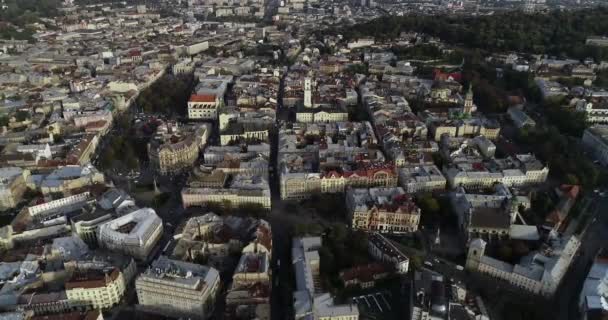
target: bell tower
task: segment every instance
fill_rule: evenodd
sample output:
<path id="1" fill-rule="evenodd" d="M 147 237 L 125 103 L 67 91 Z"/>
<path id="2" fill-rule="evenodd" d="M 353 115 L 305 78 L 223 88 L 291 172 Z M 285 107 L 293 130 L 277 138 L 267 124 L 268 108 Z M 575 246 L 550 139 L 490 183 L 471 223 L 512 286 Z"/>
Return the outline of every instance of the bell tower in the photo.
<path id="1" fill-rule="evenodd" d="M 475 107 L 473 103 L 473 96 L 472 85 L 469 85 L 469 88 L 465 96 L 464 104 L 463 109 L 463 113 L 469 115 L 471 114 L 471 112 L 475 111 Z"/>
<path id="2" fill-rule="evenodd" d="M 304 107 L 308 108 L 312 107 L 312 81 L 310 77 L 306 77 L 304 81 Z"/>
<path id="3" fill-rule="evenodd" d="M 481 258 L 484 256 L 485 252 L 486 242 L 479 238 L 475 238 L 477 239 L 472 240 L 469 246 L 466 263 L 466 269 L 474 271 L 478 269 L 480 262 Z"/>

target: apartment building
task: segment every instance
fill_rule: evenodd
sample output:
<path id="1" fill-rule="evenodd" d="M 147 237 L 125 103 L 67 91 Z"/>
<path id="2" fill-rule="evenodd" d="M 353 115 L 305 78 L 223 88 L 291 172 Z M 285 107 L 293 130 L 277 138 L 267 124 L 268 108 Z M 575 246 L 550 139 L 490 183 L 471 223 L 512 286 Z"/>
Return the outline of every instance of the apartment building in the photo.
<path id="1" fill-rule="evenodd" d="M 144 208 L 132 212 L 110 221 L 100 226 L 98 232 L 98 241 L 100 246 L 115 251 L 121 252 L 134 257 L 139 260 L 146 260 L 148 256 L 162 235 L 163 231 L 162 221 L 151 208 Z"/>
<path id="2" fill-rule="evenodd" d="M 406 274 L 409 269 L 409 258 L 385 237 L 381 234 L 377 232 L 373 232 L 369 234 L 368 241 L 368 251 L 375 259 L 383 262 L 384 263 L 392 265 L 399 274 Z"/>
<path id="3" fill-rule="evenodd" d="M 74 308 L 81 308 L 106 309 L 118 304 L 124 295 L 126 287 L 125 277 L 119 268 L 114 268 L 109 271 L 97 270 L 75 271 L 71 277 L 65 282 L 65 290 L 69 304 Z"/>
<path id="4" fill-rule="evenodd" d="M 36 218 L 48 216 L 56 214 L 63 214 L 68 212 L 82 207 L 89 201 L 93 200 L 89 191 L 63 198 L 32 206 L 28 207 L 28 212 L 31 217 Z"/>
<path id="5" fill-rule="evenodd" d="M 445 178 L 438 167 L 434 165 L 415 165 L 404 167 L 398 169 L 399 179 L 399 184 L 407 193 L 430 192 L 445 189 L 447 180 Z"/>
<path id="6" fill-rule="evenodd" d="M 498 279 L 506 281 L 512 285 L 528 292 L 549 298 L 554 295 L 563 277 L 577 253 L 581 243 L 579 238 L 575 234 L 567 237 L 549 237 L 546 250 L 531 253 L 516 264 L 508 263 L 491 257 L 485 254 L 487 243 L 481 239 L 475 239 L 470 243 L 467 255 L 466 268 L 471 271 L 482 273 Z"/>
<path id="7" fill-rule="evenodd" d="M 148 145 L 148 152 L 151 165 L 162 174 L 169 174 L 181 171 L 192 166 L 199 156 L 200 150 L 204 147 L 211 132 L 211 125 L 204 125 L 195 127 L 170 130 L 158 134 Z"/>
<path id="8" fill-rule="evenodd" d="M 190 96 L 187 104 L 188 118 L 195 120 L 216 120 L 218 116 L 218 110 L 220 106 L 220 100 L 217 95 L 203 94 L 194 94 Z"/>
<path id="9" fill-rule="evenodd" d="M 220 145 L 225 146 L 232 143 L 253 142 L 264 142 L 268 140 L 269 131 L 267 125 L 260 123 L 250 123 L 246 122 L 244 123 L 235 121 L 227 124 L 226 128 L 220 131 Z"/>
<path id="10" fill-rule="evenodd" d="M 105 183 L 104 175 L 91 165 L 82 166 L 76 165 L 68 165 L 56 169 L 48 175 L 44 177 L 40 185 L 40 190 L 47 199 L 50 199 L 56 197 L 62 198 L 70 195 L 77 190 L 81 190 L 86 187 L 96 184 L 101 184 Z"/>
<path id="11" fill-rule="evenodd" d="M 93 245 L 98 243 L 98 230 L 100 226 L 108 222 L 113 218 L 111 212 L 86 212 L 71 218 L 71 223 L 72 231 L 87 243 Z"/>
<path id="12" fill-rule="evenodd" d="M 397 176 L 395 169 L 392 165 L 381 165 L 375 168 L 363 169 L 350 172 L 343 172 L 331 171 L 324 173 L 285 173 L 281 174 L 281 195 L 282 199 L 294 199 L 305 198 L 315 193 L 342 193 L 346 191 L 348 187 L 364 188 L 367 187 L 384 187 L 388 188 L 397 186 Z"/>
<path id="13" fill-rule="evenodd" d="M 7 210 L 16 207 L 21 201 L 23 195 L 27 189 L 27 181 L 30 175 L 30 171 L 15 167 L 7 167 L 3 168 L 0 168 L 0 210 Z"/>
<path id="14" fill-rule="evenodd" d="M 406 194 L 402 187 L 395 187 L 393 188 L 379 188 L 361 189 L 353 188 L 348 190 L 346 194 L 346 203 L 351 221 L 352 228 L 383 233 L 408 233 L 417 231 L 420 218 L 420 210 L 413 201 L 410 195 Z"/>
<path id="15" fill-rule="evenodd" d="M 498 138 L 500 131 L 500 125 L 496 122 L 491 120 L 478 118 L 472 118 L 474 119 L 462 120 L 449 120 L 432 123 L 430 127 L 431 131 L 431 134 L 435 141 L 440 141 L 443 134 L 453 137 L 459 137 L 483 135 L 489 139 L 494 140 Z"/>
<path id="16" fill-rule="evenodd" d="M 345 108 L 338 108 L 321 107 L 317 108 L 302 108 L 296 112 L 296 121 L 304 123 L 316 123 L 339 122 L 343 122 L 348 121 L 348 113 Z"/>
<path id="17" fill-rule="evenodd" d="M 584 99 L 580 99 L 575 105 L 576 111 L 586 113 L 586 122 L 593 124 L 604 124 L 608 123 L 608 107 L 604 101 L 594 101 L 590 99 L 589 102 Z"/>
<path id="18" fill-rule="evenodd" d="M 603 165 L 608 165 L 608 125 L 595 125 L 585 130 L 582 139 L 583 143 Z"/>
<path id="19" fill-rule="evenodd" d="M 468 161 L 454 164 L 444 170 L 444 174 L 450 187 L 455 188 L 461 186 L 467 189 L 475 189 L 490 188 L 496 183 L 501 183 L 510 187 L 517 187 L 540 184 L 545 182 L 549 173 L 549 168 L 544 165 L 531 154 L 521 154 L 514 157 L 502 159 L 494 159 L 488 162 L 476 161 Z"/>
<path id="20" fill-rule="evenodd" d="M 230 203 L 231 206 L 235 207 L 239 207 L 250 204 L 259 205 L 269 210 L 271 206 L 271 197 L 269 189 L 249 189 L 229 188 L 223 189 L 201 188 L 184 188 L 181 193 L 182 201 L 184 208 L 195 206 L 199 206 L 207 204 L 219 204 Z"/>
<path id="21" fill-rule="evenodd" d="M 197 319 L 207 319 L 211 316 L 220 284 L 219 272 L 211 267 L 175 260 L 171 260 L 163 255 L 152 263 L 150 267 L 137 278 L 135 283 L 139 304 L 149 309 L 172 316 L 179 315 L 185 317 Z"/>

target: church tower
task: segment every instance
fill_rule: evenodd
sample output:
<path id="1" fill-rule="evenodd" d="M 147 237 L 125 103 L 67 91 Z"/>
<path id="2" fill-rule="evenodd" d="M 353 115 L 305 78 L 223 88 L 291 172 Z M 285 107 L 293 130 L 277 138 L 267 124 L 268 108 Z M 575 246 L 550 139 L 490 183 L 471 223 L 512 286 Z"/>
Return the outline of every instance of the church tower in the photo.
<path id="1" fill-rule="evenodd" d="M 466 269 L 473 271 L 477 270 L 479 266 L 481 258 L 484 256 L 485 252 L 486 242 L 480 238 L 476 238 L 470 243 L 467 255 L 466 265 Z"/>
<path id="2" fill-rule="evenodd" d="M 472 85 L 469 85 L 469 87 L 468 91 L 465 96 L 463 111 L 463 113 L 469 115 L 474 111 L 475 111 L 475 107 L 473 103 L 473 96 Z"/>
<path id="3" fill-rule="evenodd" d="M 306 77 L 304 81 L 304 107 L 309 108 L 313 107 L 312 106 L 312 81 L 310 77 Z"/>

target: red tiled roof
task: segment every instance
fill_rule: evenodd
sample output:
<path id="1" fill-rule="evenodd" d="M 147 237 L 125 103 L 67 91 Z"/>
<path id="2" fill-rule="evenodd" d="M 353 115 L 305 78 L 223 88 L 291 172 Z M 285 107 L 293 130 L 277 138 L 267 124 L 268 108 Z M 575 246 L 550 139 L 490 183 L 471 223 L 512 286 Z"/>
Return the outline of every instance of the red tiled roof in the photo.
<path id="1" fill-rule="evenodd" d="M 545 225 L 552 227 L 553 227 L 558 224 L 561 223 L 561 219 L 559 213 L 558 214 L 557 210 L 553 210 L 546 216 L 545 221 Z"/>
<path id="2" fill-rule="evenodd" d="M 128 53 L 129 57 L 132 57 L 141 56 L 141 51 L 137 50 L 132 50 Z"/>
<path id="3" fill-rule="evenodd" d="M 212 103 L 216 101 L 216 96 L 214 95 L 200 95 L 194 94 L 190 96 L 189 102 L 199 102 Z"/>
<path id="4" fill-rule="evenodd" d="M 119 270 L 115 268 L 110 274 L 101 273 L 99 272 L 75 273 L 69 281 L 65 283 L 65 289 L 68 290 L 76 288 L 92 288 L 103 287 L 107 285 L 108 283 L 116 280 L 120 274 Z"/>
<path id="5" fill-rule="evenodd" d="M 360 266 L 345 270 L 340 273 L 341 279 L 345 282 L 357 279 L 362 282 L 368 282 L 374 280 L 374 275 L 378 274 L 382 274 L 388 272 L 387 268 L 383 265 L 378 263 L 371 263 L 371 264 Z"/>
<path id="6" fill-rule="evenodd" d="M 564 196 L 568 197 L 573 200 L 576 200 L 580 191 L 580 186 L 576 185 L 567 185 L 565 184 L 560 186 L 560 190 L 562 191 Z"/>
<path id="7" fill-rule="evenodd" d="M 374 177 L 375 174 L 379 172 L 384 172 L 392 176 L 394 175 L 394 166 L 390 164 L 385 164 L 378 167 L 372 167 L 366 168 L 364 167 L 358 170 L 353 171 L 341 172 L 335 170 L 331 170 L 326 172 L 322 174 L 321 178 L 338 178 L 345 177 L 343 178 L 370 177 Z"/>
<path id="8" fill-rule="evenodd" d="M 455 72 L 451 73 L 447 72 L 442 72 L 442 71 L 438 69 L 434 69 L 433 74 L 434 80 L 437 80 L 444 81 L 451 77 L 454 81 L 460 82 L 462 78 L 462 76 L 460 72 Z"/>
<path id="9" fill-rule="evenodd" d="M 272 233 L 268 226 L 266 224 L 262 224 L 260 225 L 259 225 L 256 231 L 256 236 L 259 243 L 265 247 L 270 251 L 272 251 Z"/>
<path id="10" fill-rule="evenodd" d="M 85 130 L 88 129 L 90 129 L 101 128 L 105 126 L 107 122 L 106 120 L 100 120 L 96 121 L 90 122 L 85 125 Z"/>

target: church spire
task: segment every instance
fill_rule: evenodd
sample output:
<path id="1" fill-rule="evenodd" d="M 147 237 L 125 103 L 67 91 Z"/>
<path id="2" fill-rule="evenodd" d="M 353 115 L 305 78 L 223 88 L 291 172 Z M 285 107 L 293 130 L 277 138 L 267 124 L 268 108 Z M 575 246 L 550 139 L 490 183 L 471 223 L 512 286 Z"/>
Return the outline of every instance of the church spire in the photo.
<path id="1" fill-rule="evenodd" d="M 473 95 L 472 84 L 470 84 L 467 92 L 465 96 L 464 104 L 463 109 L 463 113 L 468 115 L 472 113 L 471 112 L 475 111 L 475 108 L 473 102 Z"/>

